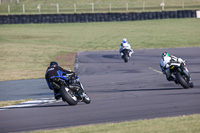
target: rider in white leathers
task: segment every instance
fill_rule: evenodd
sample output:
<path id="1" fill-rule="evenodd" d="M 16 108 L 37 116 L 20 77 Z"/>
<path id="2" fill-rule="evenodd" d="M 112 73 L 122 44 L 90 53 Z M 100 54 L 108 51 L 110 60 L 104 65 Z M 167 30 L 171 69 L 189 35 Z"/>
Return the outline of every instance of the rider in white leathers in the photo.
<path id="1" fill-rule="evenodd" d="M 121 55 L 122 53 L 120 52 L 124 49 L 129 49 L 130 53 L 129 51 L 129 57 L 131 57 L 131 56 L 134 52 L 131 48 L 130 44 L 128 43 L 126 38 L 125 37 L 122 41 L 121 45 L 120 46 L 120 47 L 119 51 Z"/>
<path id="2" fill-rule="evenodd" d="M 162 54 L 162 58 L 160 62 L 160 67 L 164 75 L 165 73 L 166 75 L 166 77 L 168 81 L 174 81 L 176 84 L 177 82 L 175 79 L 171 74 L 170 69 L 170 65 L 172 62 L 183 63 L 184 63 L 185 66 L 185 61 L 182 59 L 172 55 L 169 55 L 169 53 L 165 52 Z M 192 83 L 191 80 L 190 78 L 190 83 Z"/>

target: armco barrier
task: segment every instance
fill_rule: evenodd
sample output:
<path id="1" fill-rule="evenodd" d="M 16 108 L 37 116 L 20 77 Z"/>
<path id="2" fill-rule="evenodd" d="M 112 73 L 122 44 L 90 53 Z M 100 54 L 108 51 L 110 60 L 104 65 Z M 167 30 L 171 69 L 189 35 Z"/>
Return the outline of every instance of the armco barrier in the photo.
<path id="1" fill-rule="evenodd" d="M 179 11 L 173 11 L 153 12 L 147 12 L 137 13 L 133 12 L 127 13 L 92 13 L 72 14 L 50 14 L 30 15 L 0 15 L 0 24 L 17 24 L 36 23 L 74 23 L 79 22 L 77 23 L 94 22 L 98 22 L 117 21 L 129 21 L 146 20 L 159 19 L 178 18 L 191 18 L 196 17 L 196 10 L 183 10 Z"/>

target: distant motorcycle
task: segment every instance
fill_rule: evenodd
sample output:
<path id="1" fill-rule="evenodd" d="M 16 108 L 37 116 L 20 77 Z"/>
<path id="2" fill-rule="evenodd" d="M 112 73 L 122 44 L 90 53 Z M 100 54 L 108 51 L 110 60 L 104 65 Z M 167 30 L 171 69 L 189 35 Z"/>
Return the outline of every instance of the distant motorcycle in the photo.
<path id="1" fill-rule="evenodd" d="M 190 73 L 186 66 L 185 67 L 185 63 L 171 63 L 170 66 L 170 71 L 176 78 L 175 77 L 175 82 L 176 82 L 182 86 L 182 87 L 186 89 L 191 87 L 192 89 L 194 86 L 192 82 L 190 84 L 191 76 L 190 78 Z"/>
<path id="2" fill-rule="evenodd" d="M 66 102 L 70 105 L 75 105 L 79 102 L 83 102 L 87 104 L 90 104 L 91 101 L 89 96 L 88 95 L 85 91 L 83 86 L 80 81 L 78 76 L 74 74 L 70 74 L 66 76 L 55 76 L 53 82 L 55 82 L 60 86 L 59 90 L 60 94 L 60 96 L 64 102 Z"/>
<path id="3" fill-rule="evenodd" d="M 121 56 L 125 63 L 127 63 L 129 59 L 131 50 L 129 49 L 124 49 L 120 51 Z"/>

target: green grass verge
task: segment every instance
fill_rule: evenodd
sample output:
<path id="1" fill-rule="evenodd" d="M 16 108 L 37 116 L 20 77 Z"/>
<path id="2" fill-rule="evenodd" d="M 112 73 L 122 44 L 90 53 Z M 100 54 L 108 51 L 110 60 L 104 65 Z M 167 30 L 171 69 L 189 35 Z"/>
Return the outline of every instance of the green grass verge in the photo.
<path id="1" fill-rule="evenodd" d="M 115 123 L 111 123 L 92 125 L 82 126 L 76 127 L 66 128 L 51 130 L 40 130 L 28 133 L 199 133 L 200 131 L 200 116 L 198 113 L 197 115 L 181 116 L 177 117 L 161 118 L 146 120 L 133 121 L 127 122 Z"/>
<path id="2" fill-rule="evenodd" d="M 154 48 L 192 47 L 200 46 L 200 19 L 193 18 L 191 19 L 172 19 L 158 20 L 140 21 L 118 22 L 87 23 L 75 23 L 53 24 L 28 24 L 0 25 L 0 58 L 1 62 L 0 67 L 0 81 L 7 80 L 38 78 L 43 78 L 48 64 L 52 60 L 56 60 L 66 68 L 73 69 L 73 65 L 75 53 L 79 51 L 109 50 L 118 50 L 121 42 L 124 37 L 126 37 L 130 43 L 133 49 Z"/>

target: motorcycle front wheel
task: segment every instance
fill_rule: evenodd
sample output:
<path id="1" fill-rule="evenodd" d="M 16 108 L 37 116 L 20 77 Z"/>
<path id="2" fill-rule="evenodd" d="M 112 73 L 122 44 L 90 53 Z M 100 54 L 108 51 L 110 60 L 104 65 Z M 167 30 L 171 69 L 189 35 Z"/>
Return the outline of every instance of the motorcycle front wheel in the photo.
<path id="1" fill-rule="evenodd" d="M 186 79 L 185 75 L 181 75 L 181 73 L 179 72 L 177 72 L 176 75 L 177 80 L 181 85 L 183 88 L 187 89 L 191 86 L 190 85 L 187 81 L 187 77 Z"/>
<path id="2" fill-rule="evenodd" d="M 84 98 L 83 102 L 87 104 L 90 104 L 91 100 L 89 96 L 88 97 L 87 93 L 84 93 Z"/>
<path id="3" fill-rule="evenodd" d="M 129 62 L 128 61 L 128 55 L 129 54 L 125 53 L 123 58 L 125 63 Z"/>

